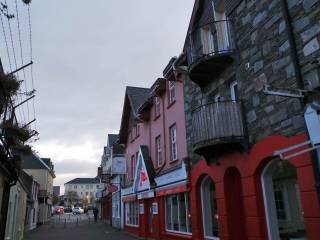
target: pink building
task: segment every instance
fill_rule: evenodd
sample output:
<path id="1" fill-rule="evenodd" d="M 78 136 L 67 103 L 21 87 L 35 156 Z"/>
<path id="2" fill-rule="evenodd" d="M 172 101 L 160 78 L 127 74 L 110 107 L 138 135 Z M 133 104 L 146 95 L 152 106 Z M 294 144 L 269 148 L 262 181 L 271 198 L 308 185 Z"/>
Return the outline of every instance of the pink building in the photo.
<path id="1" fill-rule="evenodd" d="M 164 238 L 169 239 L 178 239 L 182 237 L 191 237 L 191 226 L 189 210 L 189 198 L 187 193 L 187 174 L 185 162 L 187 155 L 185 119 L 184 107 L 183 84 L 175 70 L 174 64 L 175 58 L 172 58 L 164 71 L 164 78 L 158 78 L 150 88 L 127 87 L 125 97 L 120 132 L 119 131 L 120 144 L 124 144 L 127 161 L 127 169 L 126 188 L 122 190 L 122 200 L 124 204 L 124 225 L 126 230 L 138 236 L 156 239 Z"/>

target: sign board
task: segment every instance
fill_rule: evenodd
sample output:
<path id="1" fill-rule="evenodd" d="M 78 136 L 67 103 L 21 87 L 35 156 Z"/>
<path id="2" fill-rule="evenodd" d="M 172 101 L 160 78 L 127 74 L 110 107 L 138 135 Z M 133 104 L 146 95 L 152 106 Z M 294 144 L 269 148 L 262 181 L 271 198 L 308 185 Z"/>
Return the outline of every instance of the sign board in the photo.
<path id="1" fill-rule="evenodd" d="M 139 204 L 139 214 L 144 214 L 144 204 Z"/>
<path id="2" fill-rule="evenodd" d="M 159 214 L 158 213 L 158 203 L 157 202 L 153 202 L 152 205 L 152 213 L 155 215 Z"/>
<path id="3" fill-rule="evenodd" d="M 115 185 L 110 184 L 108 185 L 107 186 L 107 191 L 113 193 L 113 192 L 117 192 L 118 191 L 118 187 Z"/>
<path id="4" fill-rule="evenodd" d="M 149 190 L 151 186 L 149 177 L 146 166 L 144 157 L 143 156 L 141 149 L 140 150 L 138 155 L 138 159 L 135 171 L 134 184 L 134 190 L 137 192 L 147 190 Z"/>
<path id="5" fill-rule="evenodd" d="M 112 174 L 126 174 L 126 160 L 125 156 L 115 156 L 114 158 L 113 156 L 111 170 Z"/>
<path id="6" fill-rule="evenodd" d="M 317 109 L 311 105 L 309 105 L 306 109 L 304 116 L 308 131 L 310 138 L 313 144 L 319 144 L 320 142 L 320 116 L 318 113 Z"/>
<path id="7" fill-rule="evenodd" d="M 153 190 L 149 190 L 151 191 L 141 192 L 137 194 L 139 200 L 142 199 L 146 199 L 155 197 L 154 191 Z"/>

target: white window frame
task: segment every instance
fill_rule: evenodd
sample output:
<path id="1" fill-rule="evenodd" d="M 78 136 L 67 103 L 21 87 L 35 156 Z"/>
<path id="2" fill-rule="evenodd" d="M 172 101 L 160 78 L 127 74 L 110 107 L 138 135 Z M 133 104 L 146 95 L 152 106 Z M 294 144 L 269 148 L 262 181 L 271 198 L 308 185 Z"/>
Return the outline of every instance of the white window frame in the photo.
<path id="1" fill-rule="evenodd" d="M 158 96 L 156 96 L 155 99 L 155 117 L 156 117 L 160 116 L 161 110 L 161 98 Z"/>
<path id="2" fill-rule="evenodd" d="M 170 141 L 171 151 L 171 155 L 170 157 L 171 161 L 176 161 L 178 159 L 178 155 L 177 138 L 177 128 L 176 124 L 173 124 L 170 128 Z"/>
<path id="3" fill-rule="evenodd" d="M 214 40 L 213 35 L 211 30 L 210 25 L 207 25 L 201 28 L 201 38 L 202 48 L 203 54 L 209 55 L 210 54 L 214 54 Z"/>
<path id="4" fill-rule="evenodd" d="M 214 94 L 214 102 L 221 102 L 222 100 L 222 98 L 220 94 L 216 94 L 215 96 Z"/>
<path id="5" fill-rule="evenodd" d="M 156 146 L 156 157 L 157 165 L 158 167 L 162 166 L 163 162 L 162 154 L 161 141 L 161 135 L 158 135 L 155 140 Z"/>
<path id="6" fill-rule="evenodd" d="M 168 81 L 169 95 L 169 104 L 172 104 L 175 100 L 175 82 L 173 81 Z"/>
<path id="7" fill-rule="evenodd" d="M 126 216 L 126 220 L 125 222 L 126 226 L 139 227 L 139 205 L 138 201 L 133 201 L 135 202 L 126 202 L 125 205 L 126 214 L 125 218 Z M 130 216 L 128 215 L 132 215 L 130 213 L 130 209 L 134 209 L 130 207 L 132 204 L 136 205 L 135 211 L 136 211 L 135 215 L 138 217 L 136 217 L 137 223 L 135 224 L 136 223 L 131 223 L 130 220 Z"/>
<path id="8" fill-rule="evenodd" d="M 238 86 L 238 82 L 237 81 L 233 81 L 230 85 L 230 97 L 232 101 L 237 101 L 238 99 L 238 92 L 236 92 L 236 87 Z"/>
<path id="9" fill-rule="evenodd" d="M 188 196 L 186 192 L 184 193 L 179 193 L 165 197 L 165 226 L 166 232 L 176 233 L 188 235 L 192 235 L 192 229 L 189 229 L 189 223 L 190 219 L 188 218 L 189 214 L 189 211 Z M 181 195 L 184 195 L 185 199 L 185 208 L 186 224 L 186 228 L 187 232 L 183 231 L 172 230 L 167 228 L 167 211 L 166 206 L 167 208 L 167 201 L 169 201 L 171 206 L 171 223 L 173 218 L 172 203 L 172 199 L 174 196 L 177 200 L 178 216 L 178 224 L 180 229 L 180 203 L 179 199 Z M 173 229 L 173 226 L 170 227 Z"/>

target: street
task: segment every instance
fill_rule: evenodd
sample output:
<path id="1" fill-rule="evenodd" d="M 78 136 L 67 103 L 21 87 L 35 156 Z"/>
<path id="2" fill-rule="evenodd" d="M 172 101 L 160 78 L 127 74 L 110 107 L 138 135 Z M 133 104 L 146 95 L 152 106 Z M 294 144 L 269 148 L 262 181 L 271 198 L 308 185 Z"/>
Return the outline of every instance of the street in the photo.
<path id="1" fill-rule="evenodd" d="M 56 240 L 73 239 L 82 240 L 93 239 L 97 240 L 102 239 L 133 240 L 137 238 L 109 226 L 105 223 L 101 222 L 95 223 L 93 220 L 93 214 L 86 215 L 86 214 L 79 215 L 65 214 L 53 216 L 51 222 L 29 232 L 25 235 L 24 240 Z"/>

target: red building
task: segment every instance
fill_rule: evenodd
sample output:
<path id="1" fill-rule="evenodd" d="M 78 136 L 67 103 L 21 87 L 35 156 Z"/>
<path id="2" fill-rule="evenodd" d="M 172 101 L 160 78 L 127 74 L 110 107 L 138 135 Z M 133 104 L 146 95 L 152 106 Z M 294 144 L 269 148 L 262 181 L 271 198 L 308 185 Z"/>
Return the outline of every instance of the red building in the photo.
<path id="1" fill-rule="evenodd" d="M 128 170 L 126 182 L 127 187 L 122 190 L 122 200 L 124 204 L 124 229 L 140 237 L 159 239 L 176 239 L 180 237 L 191 238 L 190 205 L 187 182 L 187 170 L 185 162 L 187 154 L 185 120 L 184 111 L 183 82 L 173 73 L 173 66 L 175 59 L 172 59 L 164 71 L 164 78 L 159 78 L 150 88 L 127 87 L 119 136 L 121 144 L 125 144 Z"/>

